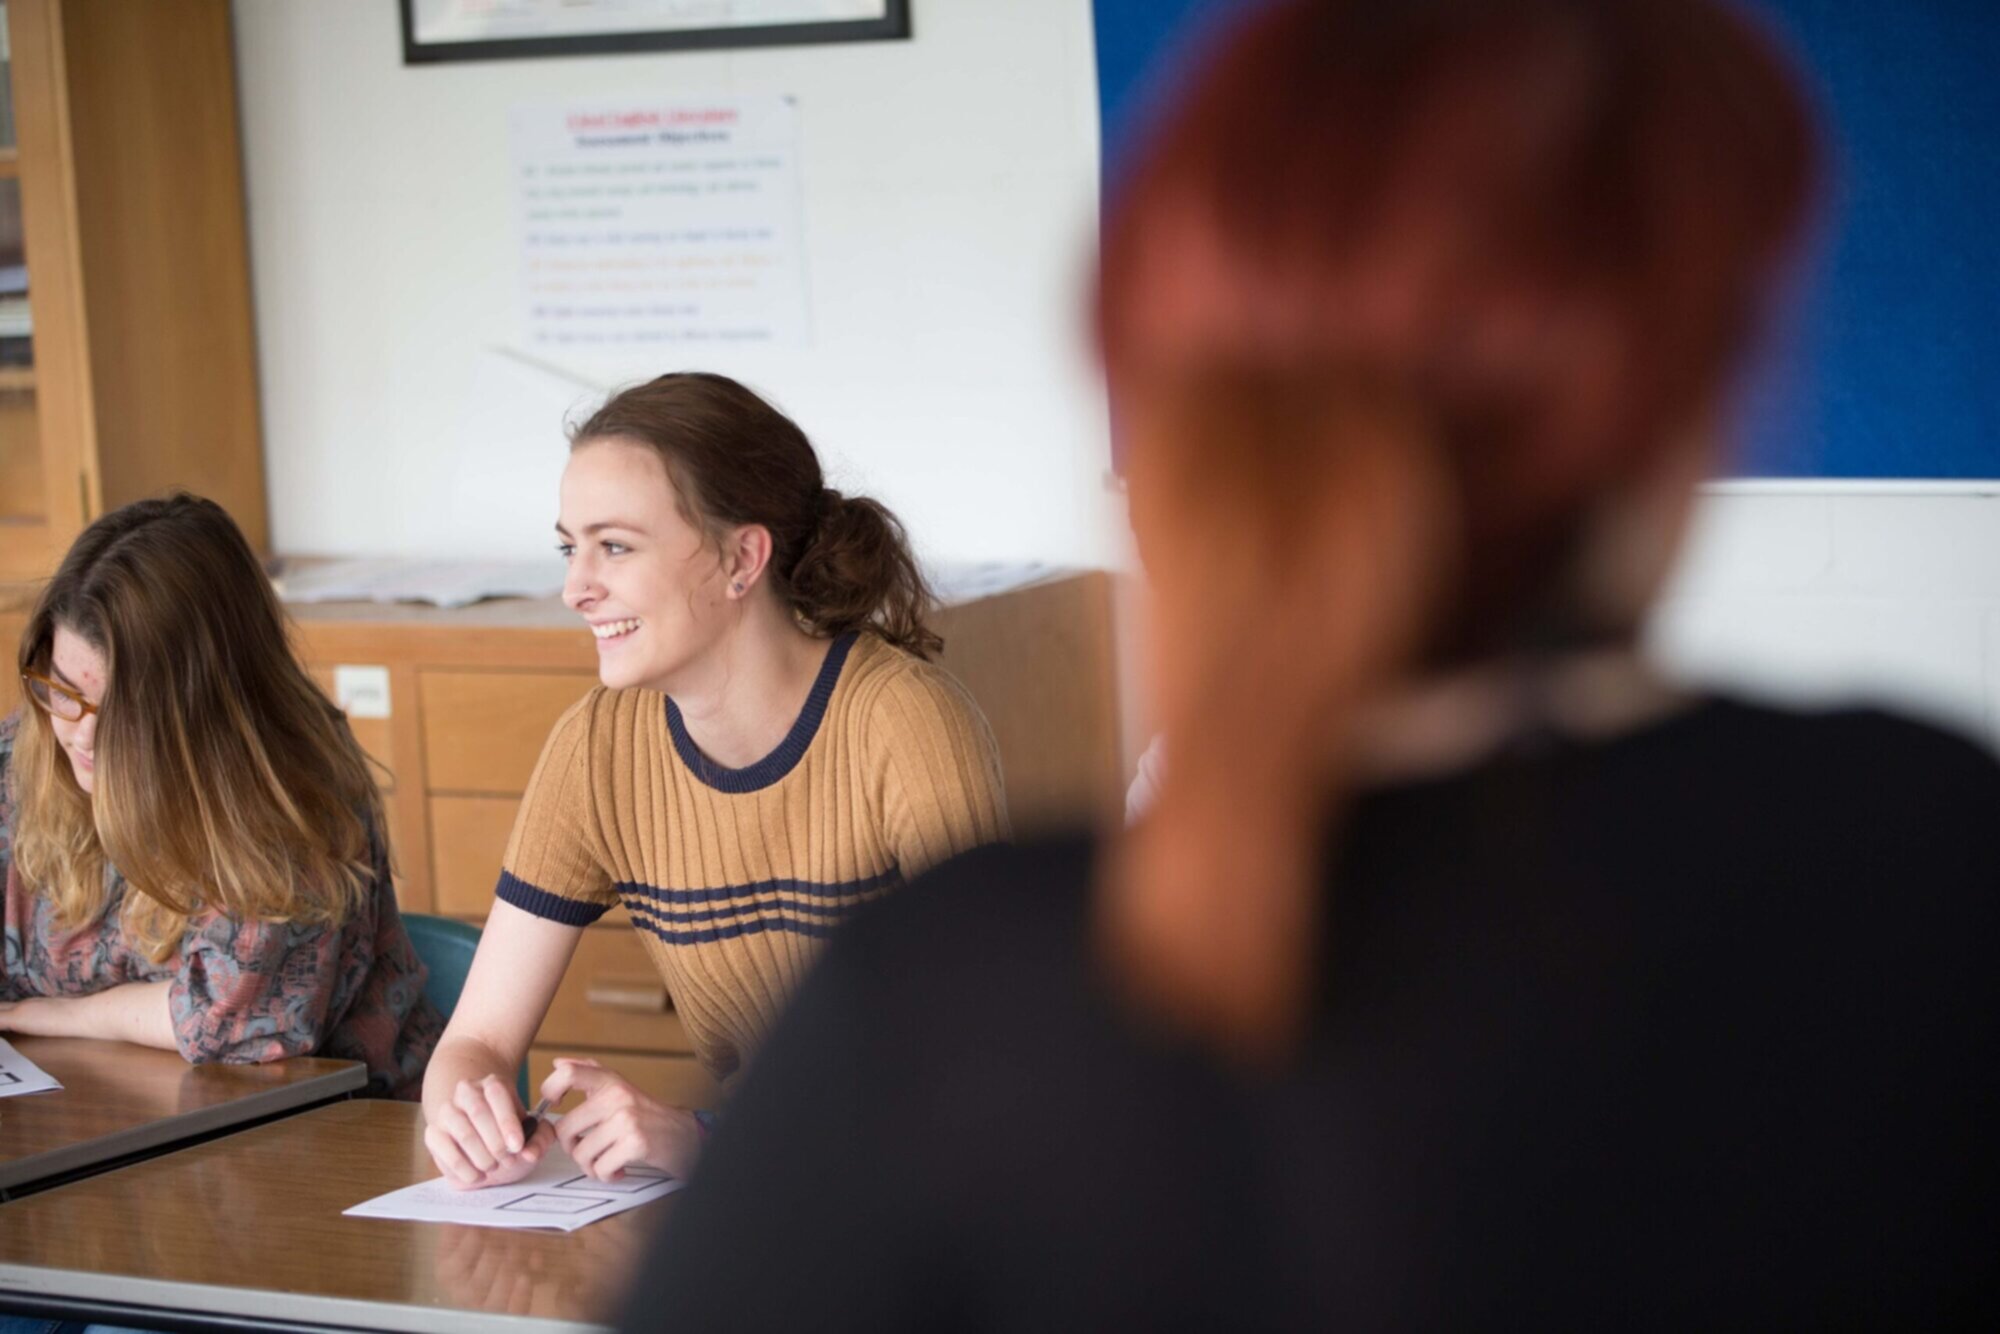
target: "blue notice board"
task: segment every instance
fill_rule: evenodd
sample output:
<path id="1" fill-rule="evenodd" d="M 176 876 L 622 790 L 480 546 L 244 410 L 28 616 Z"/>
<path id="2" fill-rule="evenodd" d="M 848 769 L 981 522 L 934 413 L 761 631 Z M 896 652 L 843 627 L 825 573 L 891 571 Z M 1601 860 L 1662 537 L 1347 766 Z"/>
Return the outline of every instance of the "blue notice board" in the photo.
<path id="1" fill-rule="evenodd" d="M 1789 45 L 1823 112 L 1833 144 L 1827 215 L 1808 249 L 1801 288 L 1743 395 L 1737 477 L 1780 479 L 1989 481 L 2000 478 L 2000 240 L 2000 85 L 2000 0 L 1752 0 L 1752 7 Z M 1255 0 L 1094 0 L 1106 187 L 1114 187 L 1151 107 L 1171 95 L 1179 72 L 1209 28 Z"/>

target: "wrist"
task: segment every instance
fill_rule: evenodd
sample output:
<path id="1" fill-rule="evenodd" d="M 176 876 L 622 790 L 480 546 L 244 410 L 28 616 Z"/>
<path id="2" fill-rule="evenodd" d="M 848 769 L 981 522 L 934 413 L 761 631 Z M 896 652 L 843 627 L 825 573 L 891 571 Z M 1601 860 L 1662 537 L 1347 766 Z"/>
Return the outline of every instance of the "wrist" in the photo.
<path id="1" fill-rule="evenodd" d="M 478 1083 L 491 1073 L 511 1082 L 511 1075 L 503 1074 L 498 1055 L 484 1045 L 468 1039 L 446 1037 L 433 1052 L 426 1071 L 421 1101 L 428 1121 L 434 1118 L 436 1111 L 452 1104 L 458 1088 L 463 1083 Z"/>
<path id="2" fill-rule="evenodd" d="M 21 1036 L 66 1037 L 81 1035 L 74 1030 L 76 1000 L 71 998 L 49 997 L 26 997 L 15 1003 L 10 1013 L 9 1030 Z"/>
<path id="3" fill-rule="evenodd" d="M 671 1106 L 668 1110 L 667 1131 L 664 1141 L 659 1143 L 660 1159 L 654 1165 L 677 1177 L 685 1178 L 690 1175 L 705 1150 L 708 1132 L 699 1112 Z"/>

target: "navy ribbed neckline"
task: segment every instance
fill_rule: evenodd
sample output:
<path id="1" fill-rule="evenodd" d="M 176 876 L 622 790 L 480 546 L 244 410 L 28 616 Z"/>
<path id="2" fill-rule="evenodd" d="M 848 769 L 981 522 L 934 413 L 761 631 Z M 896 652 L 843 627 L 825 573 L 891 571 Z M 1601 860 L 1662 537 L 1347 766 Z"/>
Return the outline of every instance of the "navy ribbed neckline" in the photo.
<path id="1" fill-rule="evenodd" d="M 814 739 L 857 634 L 849 631 L 833 640 L 801 712 L 784 739 L 766 756 L 743 768 L 729 768 L 714 761 L 700 750 L 688 733 L 678 707 L 670 696 L 664 701 L 671 740 L 682 762 L 699 781 L 720 792 L 736 794 L 755 792 L 779 782 L 798 764 Z"/>

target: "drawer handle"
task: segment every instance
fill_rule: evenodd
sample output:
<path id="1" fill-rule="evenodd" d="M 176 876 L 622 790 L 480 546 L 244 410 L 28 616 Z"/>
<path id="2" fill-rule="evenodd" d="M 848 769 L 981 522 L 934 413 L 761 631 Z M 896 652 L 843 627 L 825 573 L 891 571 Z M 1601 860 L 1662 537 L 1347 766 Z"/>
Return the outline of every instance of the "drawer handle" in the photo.
<path id="1" fill-rule="evenodd" d="M 592 979 L 586 984 L 585 999 L 590 1007 L 642 1014 L 664 1014 L 670 1009 L 667 988 L 656 978 L 644 978 L 607 976 Z"/>

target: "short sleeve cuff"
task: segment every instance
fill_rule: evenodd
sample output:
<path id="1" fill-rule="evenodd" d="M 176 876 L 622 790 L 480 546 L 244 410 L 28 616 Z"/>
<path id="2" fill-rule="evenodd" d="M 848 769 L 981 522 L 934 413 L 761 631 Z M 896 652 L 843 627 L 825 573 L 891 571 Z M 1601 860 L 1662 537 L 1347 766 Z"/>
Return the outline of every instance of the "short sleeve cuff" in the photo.
<path id="1" fill-rule="evenodd" d="M 496 898 L 539 918 L 571 926 L 586 926 L 594 922 L 607 911 L 610 905 L 568 898 L 548 892 L 503 870 L 496 887 Z"/>

